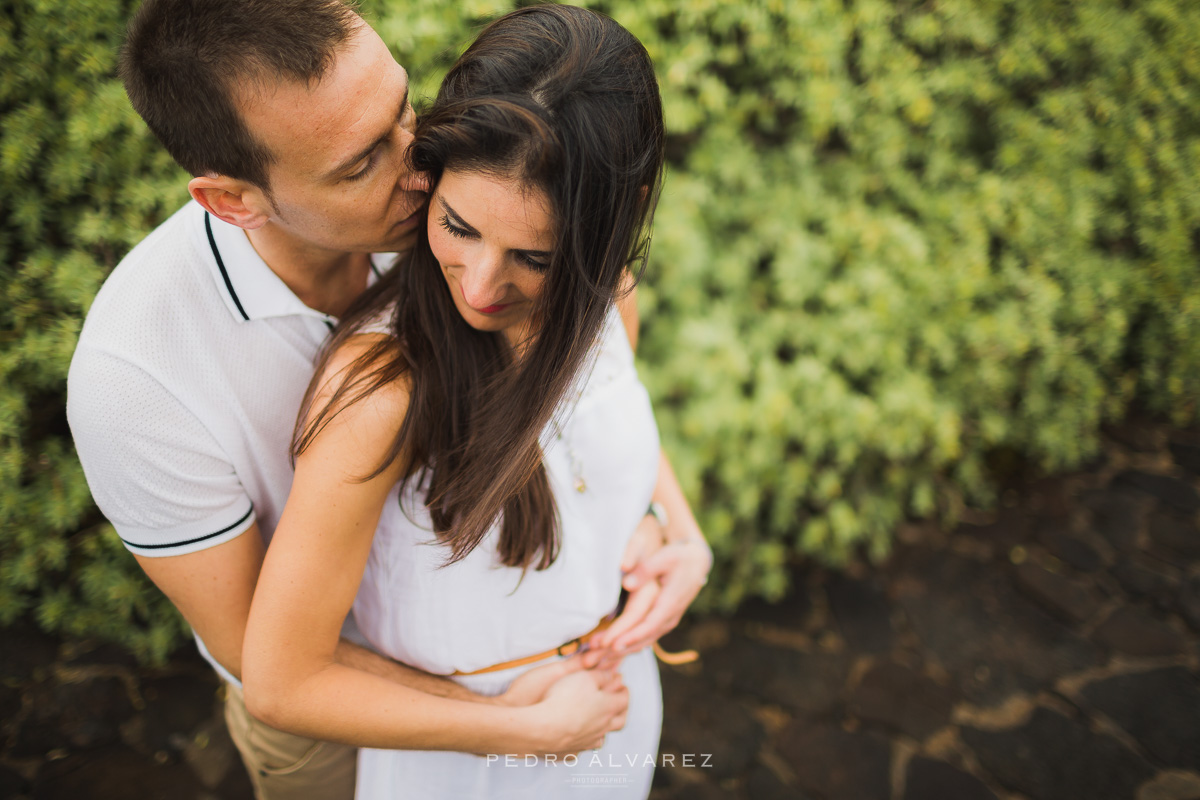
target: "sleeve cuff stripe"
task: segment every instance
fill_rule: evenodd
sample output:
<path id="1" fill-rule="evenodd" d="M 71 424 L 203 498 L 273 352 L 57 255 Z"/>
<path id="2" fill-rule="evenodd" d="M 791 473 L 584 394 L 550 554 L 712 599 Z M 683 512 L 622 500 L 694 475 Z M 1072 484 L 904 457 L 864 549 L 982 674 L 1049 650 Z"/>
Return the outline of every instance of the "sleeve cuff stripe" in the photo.
<path id="1" fill-rule="evenodd" d="M 146 544 L 135 543 L 123 538 L 122 541 L 129 546 L 138 549 L 160 549 L 186 546 L 222 535 L 244 523 L 252 514 L 254 510 L 252 504 L 250 508 L 240 519 L 218 531 L 188 540 L 168 543 Z"/>

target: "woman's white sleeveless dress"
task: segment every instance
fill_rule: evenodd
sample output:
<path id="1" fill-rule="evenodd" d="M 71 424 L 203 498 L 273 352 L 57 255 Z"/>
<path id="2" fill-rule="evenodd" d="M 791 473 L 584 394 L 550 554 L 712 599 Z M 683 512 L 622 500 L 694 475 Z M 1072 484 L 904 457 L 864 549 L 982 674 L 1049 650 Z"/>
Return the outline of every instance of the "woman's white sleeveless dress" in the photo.
<path id="1" fill-rule="evenodd" d="M 619 602 L 620 560 L 630 536 L 648 508 L 658 473 L 659 439 L 648 396 L 637 375 L 626 332 L 615 309 L 610 312 L 593 357 L 595 362 L 564 401 L 558 420 L 541 436 L 545 463 L 561 520 L 562 545 L 558 559 L 542 572 L 500 566 L 496 557 L 497 526 L 464 560 L 444 567 L 447 549 L 435 541 L 421 491 L 410 488 L 403 499 L 395 489 L 383 511 L 354 608 L 357 625 L 380 653 L 434 674 L 471 671 L 549 650 L 590 631 Z M 574 762 L 431 751 L 359 750 L 357 800 L 469 798 L 579 799 L 581 789 L 602 787 L 605 800 L 648 796 L 661 728 L 661 695 L 656 661 L 649 648 L 623 659 L 622 674 L 631 696 L 625 729 L 607 736 L 603 749 L 583 752 Z M 453 678 L 479 694 L 497 695 L 531 665 L 480 675 Z"/>

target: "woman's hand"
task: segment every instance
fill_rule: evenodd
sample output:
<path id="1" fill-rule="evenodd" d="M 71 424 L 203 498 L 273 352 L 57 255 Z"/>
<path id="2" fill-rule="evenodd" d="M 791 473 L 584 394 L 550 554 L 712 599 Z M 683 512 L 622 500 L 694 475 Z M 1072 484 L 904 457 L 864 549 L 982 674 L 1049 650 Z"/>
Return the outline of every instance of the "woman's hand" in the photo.
<path id="1" fill-rule="evenodd" d="M 544 700 L 551 687 L 570 674 L 586 669 L 582 656 L 578 654 L 574 656 L 530 669 L 515 679 L 504 693 L 487 699 L 494 704 L 511 707 L 531 706 Z"/>
<path id="2" fill-rule="evenodd" d="M 540 718 L 545 737 L 542 753 L 554 753 L 562 756 L 602 747 L 606 734 L 624 728 L 629 699 L 629 693 L 616 670 L 594 670 L 578 669 L 550 685 L 543 700 L 531 708 Z"/>

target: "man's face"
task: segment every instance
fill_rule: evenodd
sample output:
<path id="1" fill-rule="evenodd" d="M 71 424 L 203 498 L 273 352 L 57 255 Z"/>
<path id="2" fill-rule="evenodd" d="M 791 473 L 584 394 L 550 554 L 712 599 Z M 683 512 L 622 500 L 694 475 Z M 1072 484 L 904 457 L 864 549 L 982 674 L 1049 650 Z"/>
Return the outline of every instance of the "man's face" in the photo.
<path id="1" fill-rule="evenodd" d="M 267 146 L 274 158 L 269 171 L 274 210 L 268 224 L 286 233 L 295 245 L 316 255 L 350 252 L 382 252 L 402 249 L 411 244 L 421 220 L 418 213 L 426 198 L 424 176 L 410 174 L 403 157 L 412 139 L 415 116 L 409 100 L 407 72 L 395 61 L 379 36 L 364 22 L 336 54 L 334 64 L 319 83 L 309 86 L 291 81 L 254 85 L 241 93 L 239 107 L 252 134 Z"/>

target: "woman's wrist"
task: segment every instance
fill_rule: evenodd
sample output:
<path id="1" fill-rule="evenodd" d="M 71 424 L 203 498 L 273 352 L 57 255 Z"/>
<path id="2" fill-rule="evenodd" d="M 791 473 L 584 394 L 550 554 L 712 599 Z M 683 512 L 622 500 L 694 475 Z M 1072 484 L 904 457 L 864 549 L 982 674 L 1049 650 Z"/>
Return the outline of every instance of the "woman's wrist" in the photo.
<path id="1" fill-rule="evenodd" d="M 564 752 L 568 747 L 574 735 L 570 722 L 562 717 L 561 708 L 544 700 L 517 710 L 521 713 L 521 735 L 524 746 L 524 752 L 539 755 Z"/>

